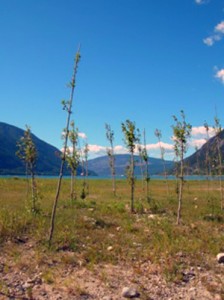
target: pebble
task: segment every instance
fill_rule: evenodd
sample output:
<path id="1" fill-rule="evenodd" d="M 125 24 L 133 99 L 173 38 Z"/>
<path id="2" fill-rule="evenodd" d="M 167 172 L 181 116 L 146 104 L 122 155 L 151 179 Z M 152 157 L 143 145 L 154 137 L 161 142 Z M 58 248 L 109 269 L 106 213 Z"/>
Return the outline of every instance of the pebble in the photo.
<path id="1" fill-rule="evenodd" d="M 135 288 L 129 287 L 124 287 L 122 290 L 122 297 L 127 298 L 137 298 L 141 295 L 140 294 Z"/>
<path id="2" fill-rule="evenodd" d="M 26 289 L 27 289 L 33 286 L 33 284 L 26 282 L 27 283 L 23 284 L 23 288 Z"/>
<path id="3" fill-rule="evenodd" d="M 221 263 L 219 264 L 224 263 L 224 253 L 220 253 L 217 255 L 217 259 L 218 263 Z"/>

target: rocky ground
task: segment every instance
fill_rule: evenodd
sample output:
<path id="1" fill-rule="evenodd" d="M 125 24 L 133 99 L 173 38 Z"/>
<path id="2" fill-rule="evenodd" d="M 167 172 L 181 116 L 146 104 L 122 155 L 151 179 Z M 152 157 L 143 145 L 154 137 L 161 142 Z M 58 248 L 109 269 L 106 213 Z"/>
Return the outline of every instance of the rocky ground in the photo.
<path id="1" fill-rule="evenodd" d="M 115 300 L 128 298 L 137 299 L 148 299 L 152 300 L 165 299 L 178 299 L 191 300 L 195 299 L 212 300 L 220 300 L 224 299 L 224 264 L 219 264 L 214 257 L 214 268 L 209 270 L 203 267 L 197 266 L 192 266 L 183 272 L 182 280 L 175 282 L 167 282 L 162 275 L 160 268 L 154 265 L 149 261 L 134 261 L 131 265 L 123 262 L 119 265 L 100 264 L 94 265 L 88 265 L 74 253 L 66 250 L 56 252 L 54 256 L 46 251 L 42 252 L 34 244 L 28 240 L 17 240 L 12 242 L 8 242 L 1 248 L 0 263 L 0 299 L 34 299 L 38 300 L 51 299 L 90 299 Z"/>

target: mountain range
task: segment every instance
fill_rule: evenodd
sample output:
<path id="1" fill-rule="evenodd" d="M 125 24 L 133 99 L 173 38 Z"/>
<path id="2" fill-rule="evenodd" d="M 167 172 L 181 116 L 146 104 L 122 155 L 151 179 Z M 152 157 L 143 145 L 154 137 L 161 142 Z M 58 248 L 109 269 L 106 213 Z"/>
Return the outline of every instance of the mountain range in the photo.
<path id="1" fill-rule="evenodd" d="M 17 147 L 17 143 L 22 136 L 24 136 L 24 130 L 12 125 L 0 122 L 0 175 L 19 175 L 24 174 L 25 170 L 24 164 L 15 154 L 18 149 Z M 38 157 L 36 167 L 36 173 L 39 175 L 58 175 L 61 161 L 60 156 L 60 150 L 53 146 L 41 140 L 32 133 L 32 139 L 37 149 Z M 110 175 L 110 168 L 107 155 L 106 156 L 93 159 L 88 160 L 89 175 L 108 176 Z M 125 175 L 125 170 L 129 162 L 130 156 L 126 154 L 115 156 L 115 167 L 117 175 Z M 149 166 L 150 174 L 157 174 L 163 172 L 163 162 L 161 159 L 149 158 Z M 138 156 L 135 156 L 136 166 L 135 171 L 136 175 L 141 174 L 140 166 L 140 160 Z M 173 161 L 165 161 L 166 167 L 169 170 L 173 165 Z M 77 174 L 80 175 L 83 171 L 79 165 Z M 65 173 L 69 174 L 69 170 L 65 170 Z"/>
<path id="2" fill-rule="evenodd" d="M 22 136 L 24 136 L 24 130 L 21 129 L 15 126 L 0 122 L 0 175 L 21 175 L 25 173 L 25 166 L 23 162 L 16 156 L 17 147 L 17 143 Z M 32 134 L 32 139 L 36 147 L 38 155 L 36 167 L 36 173 L 40 175 L 57 175 L 60 169 L 61 160 L 60 157 L 60 151 L 55 147 L 39 139 L 39 138 Z M 79 172 L 81 172 L 81 168 L 79 168 Z M 68 170 L 66 170 L 68 174 Z"/>
<path id="3" fill-rule="evenodd" d="M 95 171 L 99 176 L 107 176 L 111 174 L 108 158 L 108 156 L 103 156 L 91 160 L 87 163 L 90 169 Z M 126 169 L 129 163 L 130 159 L 130 155 L 128 154 L 118 154 L 120 155 L 115 155 L 115 172 L 117 176 L 125 175 Z M 164 163 L 162 159 L 155 158 L 149 157 L 149 171 L 150 175 L 160 174 L 164 172 Z M 141 166 L 140 168 L 141 162 L 139 156 L 135 155 L 134 157 L 135 163 L 135 175 L 141 175 Z M 165 161 L 165 165 L 167 171 L 172 169 L 174 165 L 173 161 Z"/>
<path id="4" fill-rule="evenodd" d="M 219 148 L 222 160 L 223 162 L 224 154 L 224 130 L 223 130 L 216 136 L 212 137 L 198 150 L 190 156 L 185 159 L 185 165 L 188 170 L 189 174 L 206 174 L 207 165 L 206 160 L 209 161 L 211 172 L 216 174 L 219 167 Z M 218 142 L 217 144 L 217 140 L 218 138 Z"/>
<path id="5" fill-rule="evenodd" d="M 25 168 L 24 164 L 16 155 L 17 147 L 17 143 L 22 136 L 24 136 L 24 130 L 12 125 L 0 122 L 0 175 L 21 175 L 25 173 Z M 60 150 L 40 139 L 33 134 L 32 135 L 32 139 L 36 147 L 38 154 L 36 169 L 36 173 L 39 175 L 58 175 L 61 163 L 60 154 L 61 154 Z M 185 165 L 188 165 L 188 174 L 206 174 L 206 155 L 209 155 L 211 167 L 213 166 L 214 171 L 217 165 L 218 150 L 216 141 L 217 137 L 212 137 L 208 142 L 203 145 L 200 149 L 190 156 L 185 159 Z M 108 158 L 108 156 L 104 156 L 88 160 L 89 175 L 108 176 L 110 175 L 110 168 Z M 173 161 L 166 161 L 156 158 L 149 157 L 149 171 L 150 175 L 161 174 L 164 172 L 164 161 L 165 163 L 166 169 L 170 174 L 174 172 L 174 165 Z M 130 159 L 130 154 L 121 154 L 119 155 L 115 155 L 115 165 L 116 175 L 125 175 L 125 171 Z M 224 130 L 218 134 L 220 149 L 223 158 L 224 156 Z M 136 176 L 141 174 L 141 164 L 139 156 L 135 155 L 135 162 L 136 164 L 135 171 Z M 79 165 L 77 172 L 78 176 L 82 173 L 82 167 Z M 69 170 L 66 167 L 64 174 L 70 174 Z"/>

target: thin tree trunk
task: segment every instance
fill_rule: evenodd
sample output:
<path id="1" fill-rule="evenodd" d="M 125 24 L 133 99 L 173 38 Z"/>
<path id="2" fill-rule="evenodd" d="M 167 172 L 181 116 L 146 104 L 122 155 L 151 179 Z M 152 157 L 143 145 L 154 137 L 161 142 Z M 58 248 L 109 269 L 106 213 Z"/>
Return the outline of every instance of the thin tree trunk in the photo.
<path id="1" fill-rule="evenodd" d="M 86 182 L 86 191 L 87 195 L 89 195 L 89 191 L 88 176 L 89 176 L 88 171 L 88 158 L 86 158 L 85 164 L 86 172 L 85 170 Z"/>
<path id="2" fill-rule="evenodd" d="M 161 154 L 161 158 L 163 163 L 164 175 L 166 184 L 167 196 L 169 196 L 169 187 L 166 168 L 164 157 L 164 149 L 162 148 L 160 139 L 159 138 L 159 143 Z"/>
<path id="3" fill-rule="evenodd" d="M 111 157 L 112 161 L 112 171 L 111 169 L 112 173 L 111 171 L 112 175 L 112 187 L 114 196 L 116 196 L 116 186 L 115 171 L 115 160 L 113 150 L 112 151 L 112 159 Z"/>
<path id="4" fill-rule="evenodd" d="M 217 139 L 217 148 L 218 152 L 219 164 L 219 180 L 220 196 L 220 207 L 222 211 L 223 209 L 223 192 L 222 177 L 222 156 L 220 148 L 220 141 L 218 136 Z"/>
<path id="5" fill-rule="evenodd" d="M 134 172 L 134 156 L 132 152 L 131 155 L 131 211 L 133 214 L 134 210 L 134 193 L 135 187 Z"/>
<path id="6" fill-rule="evenodd" d="M 57 189 L 55 199 L 52 210 L 51 221 L 50 231 L 49 234 L 49 238 L 48 242 L 50 247 L 51 243 L 54 231 L 55 223 L 56 210 L 59 196 L 60 192 L 62 178 L 63 176 L 64 160 L 62 160 L 60 171 L 57 187 Z"/>
<path id="7" fill-rule="evenodd" d="M 72 170 L 71 173 L 71 181 L 70 185 L 71 183 L 70 190 L 70 196 L 72 202 L 74 199 L 74 174 Z"/>
<path id="8" fill-rule="evenodd" d="M 177 219 L 177 225 L 181 224 L 180 223 L 180 220 L 182 216 L 182 204 L 183 188 L 184 179 L 183 170 L 183 156 L 181 153 L 180 170 L 180 174 L 179 185 L 178 198 L 178 202 Z M 183 154 L 183 151 L 182 152 Z"/>
<path id="9" fill-rule="evenodd" d="M 181 177 L 179 185 L 178 204 L 177 219 L 177 225 L 181 224 L 180 223 L 180 220 L 182 216 L 182 198 L 183 184 L 183 180 Z"/>
<path id="10" fill-rule="evenodd" d="M 62 159 L 61 163 L 60 172 L 58 180 L 58 183 L 56 192 L 55 199 L 52 210 L 50 227 L 48 243 L 50 247 L 51 243 L 54 231 L 55 223 L 56 210 L 59 196 L 60 194 L 61 185 L 63 174 L 64 167 L 66 155 L 68 139 L 69 130 L 70 118 L 72 111 L 71 112 L 74 93 L 75 85 L 77 69 L 80 56 L 79 50 L 78 50 L 75 61 L 74 66 L 74 70 L 71 83 L 71 92 L 69 104 L 68 108 L 68 112 L 66 125 L 65 140 Z"/>
<path id="11" fill-rule="evenodd" d="M 35 176 L 33 170 L 31 172 L 31 177 L 32 193 L 32 210 L 35 214 L 36 210 L 36 189 Z"/>
<path id="12" fill-rule="evenodd" d="M 145 173 L 146 189 L 146 198 L 148 202 L 150 201 L 149 192 L 149 171 L 148 158 L 148 154 L 146 148 L 146 135 L 145 130 L 144 128 L 143 135 L 144 147 L 144 151 L 146 156 L 144 162 L 145 160 Z"/>
<path id="13" fill-rule="evenodd" d="M 144 178 L 143 163 L 143 160 L 141 155 L 139 155 L 140 159 L 140 167 L 142 182 L 142 189 L 143 193 L 145 193 L 145 189 Z"/>

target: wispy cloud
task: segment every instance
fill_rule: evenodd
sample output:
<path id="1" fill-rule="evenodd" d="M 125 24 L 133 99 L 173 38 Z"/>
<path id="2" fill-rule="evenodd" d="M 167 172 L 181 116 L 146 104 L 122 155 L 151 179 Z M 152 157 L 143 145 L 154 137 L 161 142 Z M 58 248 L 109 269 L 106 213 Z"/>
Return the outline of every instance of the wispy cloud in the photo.
<path id="1" fill-rule="evenodd" d="M 88 145 L 89 153 L 89 154 L 97 156 L 101 156 L 106 155 L 106 147 L 94 144 L 90 144 Z"/>
<path id="2" fill-rule="evenodd" d="M 224 69 L 219 69 L 221 70 L 217 70 L 215 75 L 215 79 L 216 78 L 222 82 L 224 85 Z"/>
<path id="3" fill-rule="evenodd" d="M 161 155 L 160 147 L 164 148 L 165 154 L 164 152 L 165 159 L 173 159 L 174 157 L 174 149 L 173 142 L 169 143 L 166 143 L 161 141 L 161 143 L 158 142 L 156 143 L 147 144 L 146 147 L 149 157 L 156 157 L 160 159 Z M 196 127 L 192 127 L 191 138 L 189 142 L 189 148 L 190 152 L 194 151 L 196 147 L 201 149 L 201 146 L 205 144 L 207 138 L 207 134 L 206 130 L 204 126 L 198 126 Z M 101 156 L 107 155 L 107 147 L 105 146 L 94 144 L 90 144 L 88 145 L 89 151 L 89 157 L 90 159 L 95 158 Z M 114 153 L 117 154 L 124 154 L 128 153 L 128 152 L 127 148 L 123 145 L 117 145 L 115 146 L 114 147 Z M 211 127 L 209 127 L 209 137 L 215 136 L 214 135 L 214 129 Z M 138 148 L 136 144 L 135 153 L 136 154 L 138 154 Z"/>
<path id="4" fill-rule="evenodd" d="M 209 135 L 209 138 L 213 137 L 215 134 L 214 128 L 210 126 L 208 128 L 208 135 L 207 137 L 207 132 L 205 127 L 203 126 L 198 126 L 196 127 L 192 127 L 191 135 L 191 139 L 189 143 L 189 147 L 191 147 L 195 149 L 197 147 L 199 150 L 206 142 Z"/>
<path id="5" fill-rule="evenodd" d="M 153 150 L 160 150 L 160 146 L 161 147 L 166 151 L 169 152 L 171 151 L 172 153 L 173 149 L 173 145 L 171 144 L 166 143 L 162 142 L 160 143 L 158 142 L 154 144 L 150 144 L 146 145 L 146 148 L 148 151 Z"/>
<path id="6" fill-rule="evenodd" d="M 205 127 L 203 126 L 199 126 L 197 127 L 192 127 L 191 136 L 195 139 L 200 139 L 200 138 L 202 139 L 207 138 L 207 132 Z M 210 138 L 212 135 L 213 137 L 215 133 L 213 127 L 209 126 L 211 127 L 208 127 L 208 131 Z"/>
<path id="7" fill-rule="evenodd" d="M 88 145 L 89 151 L 89 157 L 92 158 L 107 155 L 107 147 L 99 145 L 94 144 L 90 144 Z M 146 147 L 147 151 L 149 156 L 158 157 L 160 157 L 160 147 L 159 143 L 154 143 L 156 144 L 147 144 Z M 127 154 L 128 152 L 127 148 L 124 146 L 120 145 L 116 145 L 115 147 L 114 145 L 114 153 L 117 154 Z M 174 145 L 162 142 L 161 143 L 162 148 L 165 150 L 165 156 L 166 154 L 168 155 L 172 153 L 173 153 L 173 146 Z M 136 154 L 138 154 L 138 148 L 136 144 L 135 153 Z"/>
<path id="8" fill-rule="evenodd" d="M 195 3 L 199 5 L 205 4 L 209 3 L 210 0 L 195 0 Z"/>
<path id="9" fill-rule="evenodd" d="M 204 138 L 200 139 L 194 139 L 190 141 L 189 146 L 195 148 L 193 149 L 197 148 L 199 149 L 206 143 L 206 139 Z"/>
<path id="10" fill-rule="evenodd" d="M 212 34 L 206 38 L 204 40 L 203 38 L 203 42 L 208 46 L 211 46 L 216 42 L 221 40 L 224 36 L 224 21 L 221 21 L 221 22 L 217 24 L 213 30 L 213 34 Z"/>
<path id="11" fill-rule="evenodd" d="M 128 152 L 126 148 L 120 145 L 118 145 L 114 147 L 114 150 L 115 154 L 124 154 Z"/>
<path id="12" fill-rule="evenodd" d="M 84 133 L 80 132 L 79 131 L 78 136 L 83 139 L 87 139 L 87 135 Z"/>

